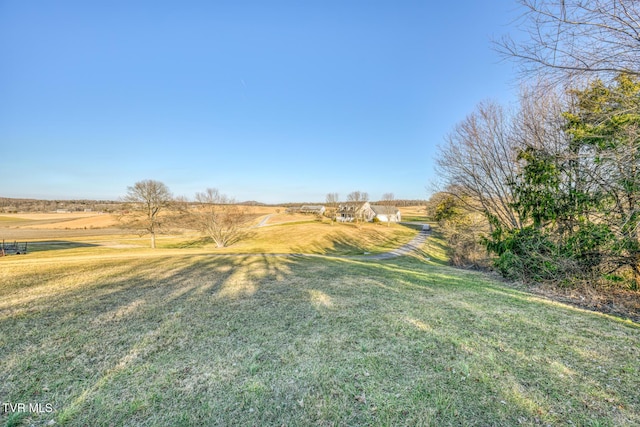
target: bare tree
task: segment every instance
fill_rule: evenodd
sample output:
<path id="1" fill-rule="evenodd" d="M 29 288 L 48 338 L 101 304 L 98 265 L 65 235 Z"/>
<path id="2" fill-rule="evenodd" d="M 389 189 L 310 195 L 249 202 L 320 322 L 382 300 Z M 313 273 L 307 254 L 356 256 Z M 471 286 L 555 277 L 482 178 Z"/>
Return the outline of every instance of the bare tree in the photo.
<path id="1" fill-rule="evenodd" d="M 547 84 L 524 88 L 520 95 L 519 109 L 512 121 L 512 133 L 521 151 L 529 150 L 539 157 L 544 156 L 558 173 L 557 197 L 549 201 L 553 206 L 553 212 L 573 212 L 568 217 L 556 216 L 554 221 L 561 232 L 572 232 L 576 219 L 575 215 L 585 217 L 587 212 L 576 212 L 560 205 L 564 202 L 577 207 L 578 202 L 575 197 L 593 193 L 598 190 L 596 183 L 598 163 L 593 161 L 596 154 L 593 148 L 585 144 L 580 144 L 567 132 L 569 124 L 568 119 L 577 107 L 575 97 L 561 90 L 552 90 Z M 530 162 L 520 161 L 520 167 Z M 535 198 L 542 202 L 539 194 Z M 522 183 L 514 182 L 517 187 Z"/>
<path id="2" fill-rule="evenodd" d="M 544 82 L 535 85 L 522 87 L 519 96 L 519 107 L 511 121 L 512 132 L 518 146 L 523 147 L 533 147 L 539 149 L 545 149 L 554 153 L 561 153 L 567 151 L 569 144 L 569 139 L 565 131 L 567 123 L 563 116 L 569 107 L 568 102 L 562 92 L 555 90 L 549 90 L 550 85 Z"/>
<path id="3" fill-rule="evenodd" d="M 161 225 L 160 217 L 159 213 L 172 205 L 173 197 L 168 187 L 164 183 L 153 180 L 144 180 L 135 183 L 133 186 L 127 187 L 127 193 L 123 200 L 130 205 L 130 209 L 142 214 L 143 218 L 141 221 L 134 221 L 133 225 L 140 225 L 143 230 L 151 235 L 151 248 L 156 248 L 156 233 Z"/>
<path id="4" fill-rule="evenodd" d="M 363 203 L 369 200 L 369 196 L 367 192 L 356 191 L 350 192 L 347 197 L 347 201 L 355 203 Z"/>
<path id="5" fill-rule="evenodd" d="M 331 225 L 336 219 L 336 214 L 339 202 L 339 197 L 338 193 L 327 193 L 325 201 L 327 206 L 326 213 L 331 219 Z"/>
<path id="6" fill-rule="evenodd" d="M 382 196 L 382 197 L 381 201 L 383 205 L 391 206 L 394 204 L 395 198 L 394 194 L 390 192 L 388 193 L 384 193 Z"/>
<path id="7" fill-rule="evenodd" d="M 520 0 L 519 2 L 525 10 L 520 27 L 524 29 L 528 36 L 527 40 L 518 43 L 508 36 L 497 42 L 498 50 L 504 55 L 519 60 L 525 73 L 536 75 L 541 71 L 554 74 L 562 78 L 596 74 L 613 76 L 622 73 L 640 76 L 640 3 L 636 0 Z"/>
<path id="8" fill-rule="evenodd" d="M 197 229 L 205 234 L 213 240 L 218 248 L 229 246 L 241 239 L 244 235 L 247 224 L 251 217 L 245 207 L 238 205 L 234 199 L 223 194 L 214 188 L 208 188 L 205 192 L 197 193 L 195 198 L 196 202 L 196 207 L 190 211 L 192 218 Z"/>
<path id="9" fill-rule="evenodd" d="M 347 195 L 347 205 L 352 209 L 353 213 L 353 217 L 356 223 L 364 220 L 363 215 L 364 213 L 361 208 L 363 204 L 369 200 L 369 196 L 367 192 L 363 192 L 358 190 L 352 192 Z"/>
<path id="10" fill-rule="evenodd" d="M 444 181 L 445 186 L 456 189 L 458 197 L 471 208 L 477 209 L 494 218 L 509 229 L 521 227 L 520 220 L 511 206 L 513 199 L 513 193 L 509 184 L 517 178 L 517 157 L 519 149 L 511 133 L 508 116 L 500 106 L 494 103 L 481 103 L 472 114 L 456 126 L 452 133 L 447 137 L 445 146 L 440 148 L 440 153 L 437 163 L 437 169 Z"/>
<path id="11" fill-rule="evenodd" d="M 393 193 L 389 192 L 382 195 L 381 203 L 385 208 L 385 214 L 387 221 L 387 226 L 389 227 L 391 222 L 392 216 L 396 217 L 396 213 L 394 205 L 395 201 L 395 197 Z"/>

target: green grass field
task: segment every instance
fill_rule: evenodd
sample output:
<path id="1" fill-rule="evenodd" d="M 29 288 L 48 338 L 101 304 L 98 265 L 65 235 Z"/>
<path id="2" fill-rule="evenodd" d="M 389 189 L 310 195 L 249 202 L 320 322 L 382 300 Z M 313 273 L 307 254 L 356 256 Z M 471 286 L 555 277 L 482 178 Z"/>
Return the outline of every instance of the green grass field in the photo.
<path id="1" fill-rule="evenodd" d="M 77 426 L 260 425 L 288 426 L 389 425 L 554 425 L 615 426 L 640 425 L 640 393 L 638 389 L 640 329 L 637 324 L 555 303 L 510 288 L 482 274 L 446 267 L 442 242 L 432 237 L 421 253 L 381 262 L 345 258 L 265 255 L 220 255 L 206 246 L 179 249 L 173 240 L 157 251 L 141 248 L 119 249 L 85 244 L 59 249 L 45 247 L 31 255 L 0 258 L 0 419 L 6 425 L 66 425 Z M 41 405 L 42 412 L 6 410 L 7 404 Z M 350 253 L 355 250 L 317 243 L 317 252 Z M 410 237 L 398 229 L 399 236 L 386 236 L 399 242 Z M 378 240 L 372 247 L 382 250 L 385 245 Z"/>

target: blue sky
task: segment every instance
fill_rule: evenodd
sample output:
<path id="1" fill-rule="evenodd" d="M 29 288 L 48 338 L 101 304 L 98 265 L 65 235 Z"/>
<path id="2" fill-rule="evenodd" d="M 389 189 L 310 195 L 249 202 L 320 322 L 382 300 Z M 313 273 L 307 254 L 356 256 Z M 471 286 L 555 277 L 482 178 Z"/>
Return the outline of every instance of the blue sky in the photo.
<path id="1" fill-rule="evenodd" d="M 426 198 L 434 177 L 434 158 L 447 133 L 483 100 L 490 99 L 509 104 L 516 94 L 514 65 L 501 59 L 491 46 L 491 40 L 514 31 L 513 20 L 518 11 L 514 0 L 437 2 L 433 1 L 123 1 L 52 1 L 0 0 L 0 196 L 54 199 L 117 199 L 125 194 L 127 186 L 145 178 L 163 181 L 177 195 L 190 197 L 210 186 L 238 199 L 274 203 L 292 201 L 323 201 L 327 192 L 338 192 L 342 199 L 353 190 L 367 191 L 373 200 L 391 191 L 398 198 Z"/>

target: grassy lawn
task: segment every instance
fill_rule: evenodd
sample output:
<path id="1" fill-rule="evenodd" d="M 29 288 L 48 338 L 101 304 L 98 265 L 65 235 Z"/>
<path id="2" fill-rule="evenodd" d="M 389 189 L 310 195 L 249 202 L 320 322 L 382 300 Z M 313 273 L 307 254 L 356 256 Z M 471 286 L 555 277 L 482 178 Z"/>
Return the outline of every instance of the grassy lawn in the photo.
<path id="1" fill-rule="evenodd" d="M 640 329 L 636 324 L 554 303 L 511 289 L 480 274 L 444 267 L 442 248 L 434 238 L 421 255 L 378 262 L 348 259 L 266 255 L 216 256 L 201 250 L 120 250 L 92 247 L 73 248 L 74 257 L 47 256 L 46 252 L 0 259 L 0 394 L 1 402 L 49 405 L 53 413 L 10 412 L 0 407 L 0 422 L 9 425 L 45 425 L 50 421 L 71 426 L 150 425 L 321 425 L 560 425 L 615 426 L 640 424 L 640 392 L 638 388 Z"/>
<path id="2" fill-rule="evenodd" d="M 24 221 L 24 219 L 18 217 L 4 216 L 0 216 L 0 222 L 15 222 Z"/>
<path id="3" fill-rule="evenodd" d="M 303 222 L 291 222 L 246 230 L 246 237 L 227 248 L 216 248 L 214 243 L 195 232 L 178 235 L 158 235 L 157 239 L 158 247 L 166 249 L 194 249 L 198 252 L 205 250 L 212 253 L 292 253 L 346 255 L 361 255 L 366 252 L 373 254 L 382 253 L 396 248 L 408 242 L 417 235 L 420 227 L 392 224 L 388 226 L 384 224 L 332 224 L 328 221 L 321 222 L 315 221 L 307 216 L 298 215 L 308 219 Z M 17 237 L 18 242 L 29 241 L 29 251 L 38 257 L 60 256 L 81 254 L 85 253 L 83 248 L 94 247 L 92 254 L 115 252 L 120 253 L 124 249 L 143 251 L 150 246 L 149 236 L 132 235 L 130 230 L 105 229 L 71 230 L 46 229 L 42 230 L 21 230 L 16 231 L 29 238 Z M 0 236 L 11 230 L 0 228 Z M 50 253 L 55 250 L 55 254 Z"/>
<path id="4" fill-rule="evenodd" d="M 179 236 L 161 236 L 158 240 L 159 247 L 171 249 L 195 249 L 199 251 L 204 250 L 217 254 L 250 254 L 255 253 L 288 254 L 292 253 L 305 254 L 346 255 L 361 255 L 366 252 L 372 254 L 387 252 L 405 244 L 415 237 L 419 231 L 420 227 L 393 224 L 389 227 L 384 224 L 334 224 L 309 220 L 311 221 L 284 223 L 248 230 L 245 238 L 229 247 L 223 248 L 216 248 L 214 243 L 197 235 L 191 238 L 187 238 Z M 148 246 L 148 242 L 139 240 L 138 243 Z"/>
<path id="5" fill-rule="evenodd" d="M 426 210 L 424 206 L 412 206 L 410 207 L 404 207 L 400 208 L 402 215 L 402 221 L 409 222 L 428 222 L 429 219 L 426 213 Z"/>
<path id="6" fill-rule="evenodd" d="M 360 255 L 365 252 L 374 253 L 382 253 L 396 248 L 406 243 L 416 236 L 417 230 L 413 228 L 394 224 L 390 228 L 382 224 L 332 224 L 328 222 L 309 222 L 300 224 L 294 223 L 280 224 L 253 230 L 249 239 L 240 242 L 232 247 L 220 251 L 225 252 L 268 253 L 296 253 L 342 255 Z"/>

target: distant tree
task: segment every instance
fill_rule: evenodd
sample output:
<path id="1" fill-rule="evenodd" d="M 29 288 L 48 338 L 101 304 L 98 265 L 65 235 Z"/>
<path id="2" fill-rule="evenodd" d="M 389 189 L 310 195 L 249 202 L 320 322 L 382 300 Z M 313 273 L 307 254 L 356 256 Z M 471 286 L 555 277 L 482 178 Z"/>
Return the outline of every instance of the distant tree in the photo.
<path id="1" fill-rule="evenodd" d="M 151 235 L 151 248 L 156 248 L 156 233 L 161 224 L 159 213 L 170 207 L 173 201 L 173 197 L 169 189 L 164 183 L 153 180 L 144 180 L 135 183 L 133 186 L 127 187 L 127 193 L 123 200 L 129 204 L 130 209 L 143 215 L 142 221 L 135 221 L 134 224 L 139 224 L 144 231 Z"/>
<path id="2" fill-rule="evenodd" d="M 332 219 L 331 224 L 336 220 L 336 212 L 338 207 L 339 201 L 339 197 L 338 193 L 327 193 L 325 200 L 326 204 L 326 209 L 325 214 Z"/>
<path id="3" fill-rule="evenodd" d="M 395 205 L 395 198 L 394 194 L 389 192 L 390 193 L 384 193 L 382 196 L 381 202 L 383 206 L 385 206 L 386 211 L 387 225 L 389 227 L 391 222 L 392 210 Z M 395 212 L 393 212 L 393 215 L 395 215 Z"/>
<path id="4" fill-rule="evenodd" d="M 216 188 L 208 188 L 205 192 L 197 193 L 195 198 L 196 204 L 195 208 L 190 210 L 190 214 L 197 229 L 205 234 L 213 240 L 218 248 L 226 247 L 238 241 L 244 237 L 247 224 L 251 217 L 246 207 L 237 204 L 235 199 L 220 193 Z"/>
<path id="5" fill-rule="evenodd" d="M 382 197 L 381 201 L 383 205 L 387 205 L 389 206 L 394 205 L 395 199 L 394 193 L 388 192 L 390 193 L 384 193 L 382 196 Z"/>
<path id="6" fill-rule="evenodd" d="M 363 212 L 358 210 L 362 205 L 369 200 L 369 196 L 367 192 L 363 192 L 358 190 L 352 192 L 347 195 L 347 204 L 350 205 L 353 210 L 354 214 L 354 219 L 357 223 L 363 221 Z"/>
<path id="7" fill-rule="evenodd" d="M 354 191 L 350 193 L 349 193 L 347 197 L 347 201 L 349 202 L 356 203 L 363 203 L 369 200 L 369 196 L 367 192 L 358 191 Z"/>

